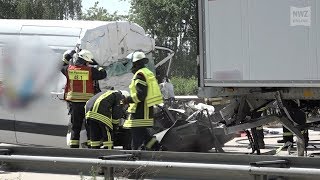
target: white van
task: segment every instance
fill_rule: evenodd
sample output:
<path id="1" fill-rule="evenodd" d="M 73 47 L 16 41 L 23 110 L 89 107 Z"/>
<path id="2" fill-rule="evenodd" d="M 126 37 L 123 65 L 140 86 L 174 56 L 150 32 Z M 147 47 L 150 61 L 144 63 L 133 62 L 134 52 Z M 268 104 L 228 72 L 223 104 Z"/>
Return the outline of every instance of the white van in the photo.
<path id="1" fill-rule="evenodd" d="M 95 57 L 105 58 L 106 57 L 110 60 L 124 57 L 135 48 L 139 49 L 143 49 L 146 47 L 139 47 L 134 42 L 141 43 L 138 36 L 129 35 L 132 33 L 136 33 L 147 38 L 146 41 L 150 40 L 150 46 L 145 49 L 154 50 L 154 40 L 145 36 L 144 31 L 140 26 L 127 22 L 80 21 L 40 20 L 11 20 L 1 19 L 0 24 L 2 24 L 0 28 L 0 61 L 3 51 L 4 45 L 17 36 L 38 36 L 61 57 L 63 52 L 69 49 L 74 49 L 79 39 L 82 40 L 81 44 L 84 44 L 86 49 L 93 51 Z M 0 106 L 0 141 L 5 143 L 41 145 L 45 146 L 66 147 L 66 136 L 68 128 L 69 118 L 66 102 L 61 99 L 64 85 L 66 80 L 64 76 L 60 73 L 60 79 L 55 89 L 44 104 L 42 103 L 36 104 L 32 107 L 17 111 L 11 111 Z M 102 38 L 109 38 L 107 45 L 103 42 L 107 41 Z M 2 80 L 2 73 L 0 70 L 0 83 Z M 110 49 L 103 46 L 113 46 Z M 129 37 L 134 37 L 131 39 L 126 39 Z M 103 60 L 102 64 L 107 63 Z M 102 51 L 96 49 L 104 49 Z"/>

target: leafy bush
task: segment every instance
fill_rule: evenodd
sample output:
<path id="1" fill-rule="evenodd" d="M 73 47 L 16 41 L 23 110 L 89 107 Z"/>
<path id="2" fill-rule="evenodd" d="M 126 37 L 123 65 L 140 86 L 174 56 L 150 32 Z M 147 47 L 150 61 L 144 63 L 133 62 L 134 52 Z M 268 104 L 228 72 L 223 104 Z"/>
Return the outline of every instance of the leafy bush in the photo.
<path id="1" fill-rule="evenodd" d="M 171 79 L 171 83 L 172 83 L 174 87 L 175 95 L 197 95 L 198 85 L 197 81 L 198 81 L 196 77 L 192 76 L 191 78 L 176 77 L 172 77 Z"/>

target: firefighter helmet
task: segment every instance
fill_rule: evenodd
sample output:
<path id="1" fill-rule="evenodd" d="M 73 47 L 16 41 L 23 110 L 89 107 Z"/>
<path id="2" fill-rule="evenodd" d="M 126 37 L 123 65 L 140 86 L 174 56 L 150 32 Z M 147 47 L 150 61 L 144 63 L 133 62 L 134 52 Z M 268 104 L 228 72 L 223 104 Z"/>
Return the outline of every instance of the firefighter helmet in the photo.
<path id="1" fill-rule="evenodd" d="M 78 55 L 79 57 L 88 62 L 92 63 L 93 61 L 92 62 L 93 56 L 93 55 L 90 51 L 83 49 L 78 53 Z"/>
<path id="2" fill-rule="evenodd" d="M 126 97 L 130 96 L 129 92 L 124 90 L 120 90 L 121 94 L 125 97 Z"/>
<path id="3" fill-rule="evenodd" d="M 147 59 L 145 53 L 141 52 L 134 52 L 132 55 L 132 62 L 136 62 L 142 60 Z"/>
<path id="4" fill-rule="evenodd" d="M 69 61 L 72 59 L 74 54 L 75 54 L 75 50 L 68 50 L 64 52 L 63 55 L 62 61 L 67 64 L 69 64 Z"/>

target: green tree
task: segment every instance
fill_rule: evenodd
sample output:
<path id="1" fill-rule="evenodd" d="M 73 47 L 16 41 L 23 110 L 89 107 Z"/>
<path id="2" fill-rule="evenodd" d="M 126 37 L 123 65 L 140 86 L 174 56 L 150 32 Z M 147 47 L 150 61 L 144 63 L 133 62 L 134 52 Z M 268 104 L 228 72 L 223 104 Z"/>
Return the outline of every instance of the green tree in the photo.
<path id="1" fill-rule="evenodd" d="M 173 59 L 173 63 L 171 67 L 171 75 L 186 77 L 196 76 L 197 74 L 196 62 L 197 52 L 197 36 L 198 32 L 197 17 L 197 0 L 131 0 L 131 12 L 130 19 L 143 27 L 155 40 L 157 45 L 171 48 L 176 53 Z M 156 58 L 161 59 L 167 54 L 158 52 Z M 158 72 L 163 72 L 163 70 L 158 70 Z"/>
<path id="2" fill-rule="evenodd" d="M 11 18 L 16 18 L 18 17 L 16 12 L 16 8 L 17 4 L 15 0 L 0 0 L 0 18 L 3 19 L 8 18 L 13 19 Z"/>
<path id="3" fill-rule="evenodd" d="M 61 20 L 64 19 L 81 19 L 81 0 L 10 0 L 0 0 L 0 17 L 9 19 L 13 18 L 30 19 L 57 19 Z"/>
<path id="4" fill-rule="evenodd" d="M 127 20 L 128 18 L 128 16 L 123 15 L 119 15 L 118 16 L 117 11 L 112 14 L 108 13 L 107 10 L 102 7 L 99 7 L 99 1 L 95 2 L 94 6 L 89 8 L 82 16 L 82 19 L 87 20 L 93 20 L 108 21 L 112 21 Z"/>

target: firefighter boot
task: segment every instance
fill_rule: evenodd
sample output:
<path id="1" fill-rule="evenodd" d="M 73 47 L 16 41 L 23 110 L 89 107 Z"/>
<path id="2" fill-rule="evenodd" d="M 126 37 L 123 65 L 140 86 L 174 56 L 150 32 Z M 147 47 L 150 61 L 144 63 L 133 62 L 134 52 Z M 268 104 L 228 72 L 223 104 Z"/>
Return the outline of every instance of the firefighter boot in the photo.
<path id="1" fill-rule="evenodd" d="M 265 149 L 264 137 L 263 128 L 264 127 L 258 127 L 256 128 L 257 132 L 257 137 L 259 149 Z"/>
<path id="2" fill-rule="evenodd" d="M 277 143 L 285 143 L 289 141 L 289 142 L 293 143 L 293 136 L 292 132 L 291 132 L 286 128 L 283 126 L 283 139 L 279 140 L 277 140 Z"/>

